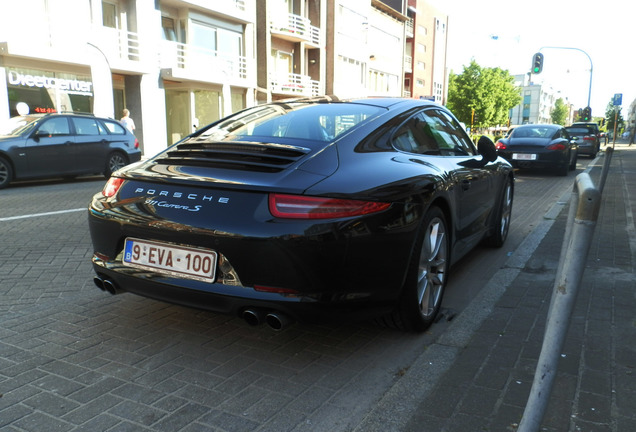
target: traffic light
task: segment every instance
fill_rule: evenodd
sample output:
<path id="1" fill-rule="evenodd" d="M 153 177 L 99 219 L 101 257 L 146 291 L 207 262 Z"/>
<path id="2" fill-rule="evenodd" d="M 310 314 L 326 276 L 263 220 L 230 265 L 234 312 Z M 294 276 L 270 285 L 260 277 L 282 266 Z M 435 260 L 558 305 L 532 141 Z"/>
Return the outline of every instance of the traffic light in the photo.
<path id="1" fill-rule="evenodd" d="M 543 67 L 543 63 L 544 57 L 542 53 L 535 53 L 533 57 L 532 66 L 532 73 L 537 74 L 541 72 Z"/>
<path id="2" fill-rule="evenodd" d="M 590 121 L 592 117 L 591 112 L 591 107 L 588 106 L 584 108 L 583 111 L 582 117 L 583 121 Z"/>

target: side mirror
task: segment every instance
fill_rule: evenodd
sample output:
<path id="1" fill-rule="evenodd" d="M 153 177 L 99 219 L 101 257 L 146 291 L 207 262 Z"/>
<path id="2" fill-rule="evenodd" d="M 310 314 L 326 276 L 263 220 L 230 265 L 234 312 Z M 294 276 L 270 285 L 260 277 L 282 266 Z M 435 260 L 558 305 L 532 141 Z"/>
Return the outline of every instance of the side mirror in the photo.
<path id="1" fill-rule="evenodd" d="M 478 142 L 478 152 L 482 157 L 481 159 L 473 158 L 466 160 L 458 164 L 468 168 L 479 168 L 484 167 L 487 163 L 496 161 L 498 156 L 497 153 L 496 148 L 492 140 L 486 136 L 482 136 Z"/>
<path id="2" fill-rule="evenodd" d="M 478 151 L 483 157 L 485 161 L 490 162 L 494 162 L 498 157 L 495 145 L 491 139 L 485 136 L 481 136 L 478 141 Z"/>
<path id="3" fill-rule="evenodd" d="M 50 133 L 45 131 L 39 130 L 38 130 L 33 134 L 33 138 L 37 140 L 37 139 L 42 138 L 49 137 L 50 135 Z"/>

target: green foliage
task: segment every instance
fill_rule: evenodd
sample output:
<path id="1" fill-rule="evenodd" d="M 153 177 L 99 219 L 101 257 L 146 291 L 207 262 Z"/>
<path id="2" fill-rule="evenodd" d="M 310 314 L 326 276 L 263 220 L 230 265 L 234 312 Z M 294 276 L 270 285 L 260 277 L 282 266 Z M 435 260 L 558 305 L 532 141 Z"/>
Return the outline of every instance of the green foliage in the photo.
<path id="1" fill-rule="evenodd" d="M 568 116 L 568 108 L 561 97 L 555 101 L 555 106 L 551 112 L 551 119 L 554 124 L 565 125 L 566 120 Z"/>
<path id="2" fill-rule="evenodd" d="M 616 129 L 617 131 L 621 130 L 624 125 L 624 120 L 621 113 L 621 106 L 613 106 L 613 100 L 610 100 L 606 108 L 605 116 L 607 120 L 606 122 L 607 132 L 614 132 L 614 124 L 616 119 L 617 126 Z"/>
<path id="3" fill-rule="evenodd" d="M 474 127 L 486 127 L 507 124 L 508 120 L 509 110 L 521 102 L 520 89 L 514 86 L 514 77 L 510 75 L 508 71 L 497 68 L 482 68 L 473 59 L 469 66 L 465 66 L 463 72 L 459 75 L 451 73 L 449 77 L 448 102 L 447 106 L 459 119 L 467 125 L 471 125 L 473 119 L 472 114 L 474 109 L 475 116 Z"/>

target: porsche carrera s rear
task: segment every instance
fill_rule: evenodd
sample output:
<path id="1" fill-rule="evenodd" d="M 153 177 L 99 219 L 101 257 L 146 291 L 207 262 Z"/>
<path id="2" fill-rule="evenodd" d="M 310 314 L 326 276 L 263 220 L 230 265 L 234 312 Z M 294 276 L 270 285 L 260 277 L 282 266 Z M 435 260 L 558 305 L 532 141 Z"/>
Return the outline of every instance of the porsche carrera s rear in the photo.
<path id="1" fill-rule="evenodd" d="M 499 247 L 507 236 L 513 192 L 512 167 L 496 155 L 494 144 L 486 139 L 477 150 L 463 128 L 448 110 L 434 103 L 405 99 L 369 99 L 345 102 L 320 100 L 272 103 L 248 109 L 206 127 L 150 159 L 114 173 L 101 193 L 95 194 L 89 209 L 89 226 L 94 247 L 93 263 L 97 287 L 114 294 L 125 291 L 164 301 L 243 317 L 252 325 L 265 321 L 277 330 L 293 319 L 308 322 L 379 317 L 390 326 L 406 330 L 422 331 L 432 324 L 439 310 L 450 265 L 484 239 Z"/>
<path id="2" fill-rule="evenodd" d="M 338 164 L 337 152 L 327 131 L 306 138 L 307 124 L 293 133 L 290 126 L 282 133 L 267 131 L 271 135 L 281 134 L 277 142 L 258 142 L 264 132 L 254 131 L 241 135 L 246 123 L 244 118 L 230 120 L 207 133 L 187 139 L 141 165 L 116 174 L 94 198 L 90 207 L 90 228 L 95 250 L 93 261 L 97 274 L 96 285 L 112 293 L 123 290 L 166 301 L 232 314 L 259 311 L 277 311 L 308 322 L 317 315 L 334 314 L 372 316 L 387 311 L 387 306 L 398 294 L 408 259 L 408 250 L 416 224 L 404 221 L 403 213 L 406 203 L 333 196 L 314 196 L 303 193 L 336 171 Z M 345 135 L 356 124 L 378 114 L 383 109 L 364 105 L 352 111 L 350 106 L 339 107 L 339 123 L 332 125 L 332 135 Z M 271 110 L 249 114 L 269 118 L 277 115 Z M 304 119 L 299 115 L 293 125 L 297 127 Z M 307 117 L 308 106 L 297 111 Z M 363 309 L 355 303 L 367 303 Z"/>

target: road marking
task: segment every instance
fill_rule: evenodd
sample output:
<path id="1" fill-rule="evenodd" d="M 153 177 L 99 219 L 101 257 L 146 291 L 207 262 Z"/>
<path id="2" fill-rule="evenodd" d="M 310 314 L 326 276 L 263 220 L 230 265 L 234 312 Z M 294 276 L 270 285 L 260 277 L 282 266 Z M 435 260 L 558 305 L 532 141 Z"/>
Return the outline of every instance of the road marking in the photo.
<path id="1" fill-rule="evenodd" d="M 82 211 L 86 211 L 88 208 L 78 208 L 74 209 L 63 210 L 50 212 L 24 215 L 8 217 L 0 218 L 0 222 L 14 220 L 24 219 L 44 216 L 55 215 L 69 213 Z"/>

